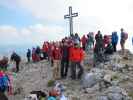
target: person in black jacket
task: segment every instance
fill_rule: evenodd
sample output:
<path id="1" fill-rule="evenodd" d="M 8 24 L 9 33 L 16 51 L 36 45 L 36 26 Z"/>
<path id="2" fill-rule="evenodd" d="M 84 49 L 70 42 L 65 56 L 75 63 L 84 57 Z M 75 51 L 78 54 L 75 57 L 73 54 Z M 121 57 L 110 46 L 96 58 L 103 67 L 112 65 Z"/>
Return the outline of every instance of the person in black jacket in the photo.
<path id="1" fill-rule="evenodd" d="M 31 60 L 31 51 L 32 50 L 28 49 L 27 54 L 27 61 L 30 62 Z"/>
<path id="2" fill-rule="evenodd" d="M 66 41 L 64 41 L 62 46 L 61 49 L 62 54 L 61 65 L 61 78 L 63 78 L 67 77 L 67 75 L 69 64 L 69 49 L 68 45 Z"/>
<path id="3" fill-rule="evenodd" d="M 14 61 L 16 64 L 16 72 L 19 72 L 19 67 L 21 60 L 21 58 L 17 53 L 13 52 L 11 56 L 11 61 Z"/>

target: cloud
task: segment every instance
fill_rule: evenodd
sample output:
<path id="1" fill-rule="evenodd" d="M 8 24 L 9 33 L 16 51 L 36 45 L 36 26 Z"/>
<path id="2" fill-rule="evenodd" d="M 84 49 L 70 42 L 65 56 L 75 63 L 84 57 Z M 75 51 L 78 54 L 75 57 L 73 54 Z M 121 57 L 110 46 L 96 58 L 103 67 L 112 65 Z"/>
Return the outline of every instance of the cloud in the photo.
<path id="1" fill-rule="evenodd" d="M 78 12 L 79 16 L 76 18 L 74 18 L 74 32 L 78 32 L 81 36 L 83 33 L 87 33 L 90 31 L 95 31 L 95 32 L 99 29 L 105 34 L 111 34 L 111 32 L 115 30 L 119 32 L 120 35 L 120 30 L 118 30 L 122 27 L 130 34 L 130 38 L 132 37 L 133 33 L 133 25 L 132 21 L 133 15 L 133 4 L 132 0 L 11 0 L 3 0 L 5 1 L 0 0 L 0 5 L 2 5 L 9 8 L 9 7 L 16 10 L 17 9 L 22 9 L 22 10 L 31 14 L 36 18 L 42 22 L 41 24 L 32 25 L 28 27 L 24 28 L 21 28 L 20 30 L 13 27 L 11 28 L 9 33 L 16 35 L 13 37 L 14 36 L 9 37 L 13 39 L 19 38 L 18 41 L 22 40 L 21 38 L 25 40 L 30 42 L 37 43 L 43 40 L 57 40 L 59 36 L 59 38 L 64 36 L 64 34 L 68 34 L 69 30 L 68 21 L 63 19 L 64 14 L 68 14 L 68 6 L 73 6 L 73 12 Z M 7 34 L 8 32 L 3 31 Z M 8 34 L 4 36 L 8 36 Z M 131 47 L 128 45 L 127 43 L 128 47 Z M 130 43 L 130 41 L 127 42 Z"/>
<path id="2" fill-rule="evenodd" d="M 43 41 L 54 40 L 58 40 L 62 38 L 63 36 L 63 31 L 64 31 L 62 27 L 58 26 L 53 26 L 55 27 L 49 26 L 45 26 L 41 24 L 35 24 L 37 25 L 33 25 L 25 28 L 17 29 L 17 28 L 13 26 L 3 25 L 5 26 L 0 26 L 0 42 L 1 40 L 0 45 L 6 44 L 4 45 L 18 44 L 16 45 L 23 44 L 30 44 L 35 45 L 33 44 L 38 44 L 40 45 Z"/>

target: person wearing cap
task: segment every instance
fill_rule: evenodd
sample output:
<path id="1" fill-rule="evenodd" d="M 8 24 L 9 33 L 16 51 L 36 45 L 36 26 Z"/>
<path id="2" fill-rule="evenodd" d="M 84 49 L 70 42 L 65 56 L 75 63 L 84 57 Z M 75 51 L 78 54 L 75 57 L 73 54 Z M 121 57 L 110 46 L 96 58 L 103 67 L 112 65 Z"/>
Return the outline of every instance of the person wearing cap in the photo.
<path id="1" fill-rule="evenodd" d="M 79 41 L 75 41 L 74 43 L 74 47 L 72 47 L 70 52 L 71 62 L 71 78 L 75 80 L 76 78 L 80 79 L 83 73 L 83 68 L 81 64 L 84 58 L 84 55 L 83 50 L 80 46 L 80 42 Z M 76 67 L 80 68 L 79 69 L 78 75 L 76 75 Z"/>

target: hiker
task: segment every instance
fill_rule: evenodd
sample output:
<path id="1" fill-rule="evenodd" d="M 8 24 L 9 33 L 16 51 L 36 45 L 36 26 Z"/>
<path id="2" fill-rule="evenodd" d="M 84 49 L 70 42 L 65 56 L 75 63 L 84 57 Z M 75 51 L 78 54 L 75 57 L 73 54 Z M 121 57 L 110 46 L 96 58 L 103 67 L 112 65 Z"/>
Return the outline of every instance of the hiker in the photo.
<path id="1" fill-rule="evenodd" d="M 8 64 L 8 57 L 5 57 L 5 55 L 2 59 L 1 61 L 0 59 L 0 68 L 4 69 L 2 70 L 7 70 Z"/>
<path id="2" fill-rule="evenodd" d="M 35 56 L 36 55 L 35 51 L 36 51 L 34 47 L 32 49 L 32 61 L 35 62 L 36 61 Z"/>
<path id="3" fill-rule="evenodd" d="M 63 40 L 65 41 L 62 41 L 61 53 L 62 57 L 61 62 L 61 78 L 66 78 L 67 76 L 69 64 L 69 49 L 68 45 L 67 40 Z"/>
<path id="4" fill-rule="evenodd" d="M 31 60 L 31 51 L 32 50 L 28 49 L 27 54 L 27 62 L 29 63 Z"/>
<path id="5" fill-rule="evenodd" d="M 112 43 L 114 50 L 115 53 L 117 50 L 118 37 L 116 30 L 115 32 L 112 32 Z"/>
<path id="6" fill-rule="evenodd" d="M 112 39 L 109 39 L 108 44 L 105 48 L 104 54 L 111 55 L 109 54 L 113 54 L 114 50 L 111 40 Z"/>
<path id="7" fill-rule="evenodd" d="M 128 38 L 128 33 L 124 32 L 124 30 L 125 29 L 121 28 L 121 39 L 120 41 L 122 52 L 123 55 L 125 51 L 125 43 Z"/>
<path id="8" fill-rule="evenodd" d="M 80 38 L 78 34 L 79 33 L 75 33 L 74 37 L 74 41 L 80 41 Z"/>
<path id="9" fill-rule="evenodd" d="M 70 50 L 72 51 L 70 51 L 71 65 L 71 77 L 74 81 L 76 78 L 80 79 L 83 73 L 83 68 L 81 64 L 84 58 L 84 55 L 83 50 L 80 46 L 80 45 L 79 41 L 74 41 L 74 48 L 73 46 Z M 79 70 L 78 75 L 76 75 L 76 70 L 78 66 Z"/>
<path id="10" fill-rule="evenodd" d="M 94 61 L 98 62 L 97 61 L 103 62 L 101 61 L 105 60 L 103 59 L 104 49 L 103 39 L 102 35 L 100 31 L 99 30 L 95 37 L 96 42 L 94 50 Z"/>
<path id="11" fill-rule="evenodd" d="M 85 46 L 86 48 L 87 39 L 84 34 L 82 38 L 81 37 L 82 47 L 85 52 L 85 48 L 86 50 Z"/>
<path id="12" fill-rule="evenodd" d="M 17 53 L 13 52 L 11 56 L 11 61 L 14 61 L 16 64 L 16 72 L 19 72 L 19 67 L 21 60 L 21 58 Z"/>
<path id="13" fill-rule="evenodd" d="M 94 47 L 94 33 L 93 32 L 89 32 L 87 35 L 87 39 L 86 50 L 87 52 L 92 48 Z"/>
<path id="14" fill-rule="evenodd" d="M 103 37 L 100 30 L 99 32 L 98 30 L 98 32 L 95 37 L 96 43 L 100 45 L 99 46 L 103 47 Z"/>
<path id="15" fill-rule="evenodd" d="M 54 80 L 56 80 L 60 79 L 60 66 L 61 54 L 61 50 L 59 46 L 59 44 L 60 43 L 56 42 L 54 50 L 52 52 L 53 68 L 53 76 Z"/>
<path id="16" fill-rule="evenodd" d="M 37 56 L 39 61 L 41 60 L 41 50 L 39 46 L 38 45 L 35 52 Z"/>
<path id="17" fill-rule="evenodd" d="M 40 61 L 40 57 L 36 54 L 36 49 L 34 47 L 32 50 L 32 60 L 33 62 L 37 62 Z"/>
<path id="18" fill-rule="evenodd" d="M 103 43 L 104 47 L 105 49 L 109 43 L 109 38 L 111 38 L 107 35 L 104 35 Z"/>
<path id="19" fill-rule="evenodd" d="M 49 47 L 50 51 L 49 49 L 49 54 L 51 66 L 52 68 L 54 65 L 53 58 L 52 54 L 55 48 L 55 43 L 53 41 L 50 45 L 50 49 Z"/>
<path id="20" fill-rule="evenodd" d="M 49 50 L 48 43 L 46 42 L 44 42 L 42 50 L 43 52 L 43 59 L 46 59 L 48 56 L 48 48 Z"/>

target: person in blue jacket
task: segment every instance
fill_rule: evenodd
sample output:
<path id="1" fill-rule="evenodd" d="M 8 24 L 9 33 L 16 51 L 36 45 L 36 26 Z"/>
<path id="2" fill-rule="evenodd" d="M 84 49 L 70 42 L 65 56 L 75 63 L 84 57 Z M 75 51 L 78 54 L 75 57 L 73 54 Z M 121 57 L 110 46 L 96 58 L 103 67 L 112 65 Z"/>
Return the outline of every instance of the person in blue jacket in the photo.
<path id="1" fill-rule="evenodd" d="M 114 50 L 115 53 L 117 50 L 118 37 L 117 32 L 112 32 L 112 43 Z"/>

